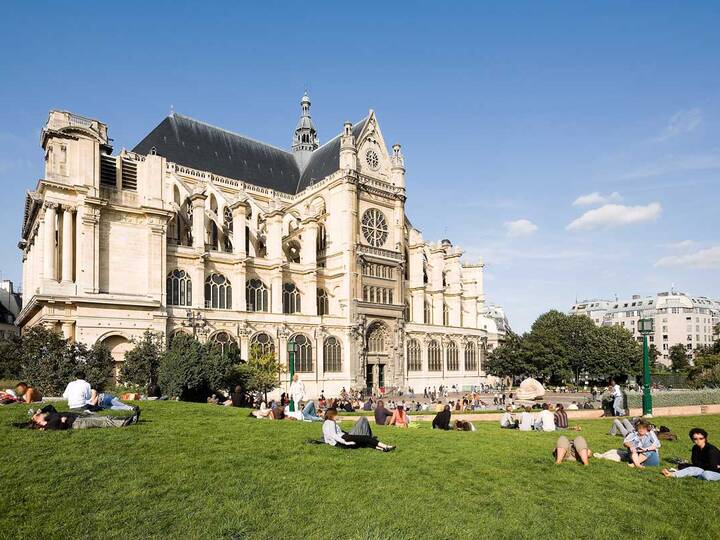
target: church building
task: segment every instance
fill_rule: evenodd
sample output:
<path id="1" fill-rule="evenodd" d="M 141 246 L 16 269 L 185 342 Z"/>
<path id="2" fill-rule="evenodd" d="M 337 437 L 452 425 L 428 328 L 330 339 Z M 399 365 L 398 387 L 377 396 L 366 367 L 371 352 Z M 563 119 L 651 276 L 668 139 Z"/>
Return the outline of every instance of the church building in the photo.
<path id="1" fill-rule="evenodd" d="M 40 324 L 85 344 L 106 343 L 118 364 L 145 330 L 163 332 L 169 339 L 179 331 L 239 349 L 243 360 L 254 350 L 273 353 L 287 366 L 289 340 L 296 344 L 294 367 L 311 395 L 337 395 L 341 388 L 384 390 L 446 386 L 470 387 L 486 380 L 483 365 L 487 352 L 503 340 L 506 324 L 502 310 L 485 304 L 482 262 L 464 262 L 461 250 L 449 241 L 427 242 L 405 213 L 406 171 L 400 144 L 388 148 L 374 112 L 354 124 L 346 121 L 339 134 L 321 145 L 311 114 L 308 94 L 301 97 L 301 111 L 289 151 L 174 113 L 164 119 L 131 150 L 114 154 L 105 123 L 64 111 L 52 110 L 40 137 L 45 159 L 45 175 L 27 196 L 19 248 L 23 251 L 23 306 L 16 323 L 25 328 Z"/>

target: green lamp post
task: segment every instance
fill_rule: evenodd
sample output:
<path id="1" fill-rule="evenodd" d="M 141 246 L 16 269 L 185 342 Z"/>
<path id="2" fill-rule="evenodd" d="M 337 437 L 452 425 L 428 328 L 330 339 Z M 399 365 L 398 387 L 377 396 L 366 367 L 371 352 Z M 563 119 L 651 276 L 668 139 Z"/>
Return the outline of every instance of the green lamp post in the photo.
<path id="1" fill-rule="evenodd" d="M 642 405 L 644 417 L 652 417 L 652 399 L 650 385 L 649 345 L 648 340 L 648 336 L 654 332 L 654 319 L 650 318 L 638 320 L 638 330 L 643 336 L 643 392 Z"/>
<path id="2" fill-rule="evenodd" d="M 289 369 L 291 385 L 294 376 L 295 370 L 295 354 L 297 351 L 297 344 L 294 339 L 290 339 L 287 344 L 287 348 L 289 360 Z M 294 400 L 290 396 L 289 405 L 290 412 L 295 412 L 294 407 Z"/>

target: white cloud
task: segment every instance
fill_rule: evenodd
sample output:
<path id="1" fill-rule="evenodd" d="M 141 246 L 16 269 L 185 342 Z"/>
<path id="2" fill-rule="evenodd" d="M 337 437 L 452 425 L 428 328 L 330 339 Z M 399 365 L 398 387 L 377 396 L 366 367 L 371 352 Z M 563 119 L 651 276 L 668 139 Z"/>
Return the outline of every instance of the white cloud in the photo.
<path id="1" fill-rule="evenodd" d="M 630 206 L 614 204 L 607 204 L 601 207 L 586 212 L 567 226 L 566 230 L 590 230 L 604 228 L 610 228 L 643 222 L 656 220 L 660 215 L 662 210 L 660 203 L 654 202 L 644 206 Z"/>
<path id="2" fill-rule="evenodd" d="M 579 196 L 572 204 L 574 206 L 589 206 L 606 204 L 612 202 L 618 202 L 622 200 L 622 198 L 618 192 L 613 192 L 608 195 L 603 195 L 598 192 L 593 192 L 588 194 Z"/>
<path id="3" fill-rule="evenodd" d="M 677 251 L 685 251 L 693 249 L 697 246 L 697 242 L 690 240 L 684 240 L 682 241 L 666 244 L 663 246 L 669 249 Z"/>
<path id="4" fill-rule="evenodd" d="M 712 154 L 699 154 L 697 155 L 690 155 L 678 156 L 672 155 L 666 156 L 653 163 L 649 163 L 633 171 L 619 176 L 616 180 L 620 181 L 645 179 L 677 173 L 696 171 L 720 169 L 720 156 Z"/>
<path id="5" fill-rule="evenodd" d="M 510 221 L 504 223 L 508 236 L 513 237 L 527 236 L 533 234 L 538 230 L 538 226 L 526 219 L 518 219 L 520 220 Z"/>
<path id="6" fill-rule="evenodd" d="M 702 111 L 698 108 L 679 111 L 672 116 L 668 122 L 662 133 L 653 139 L 656 142 L 663 142 L 676 136 L 691 132 L 695 129 L 702 123 L 703 119 Z"/>
<path id="7" fill-rule="evenodd" d="M 667 256 L 662 258 L 655 263 L 655 267 L 682 267 L 708 269 L 711 268 L 720 268 L 720 246 L 716 246 L 709 248 L 700 250 L 685 254 L 679 255 Z"/>

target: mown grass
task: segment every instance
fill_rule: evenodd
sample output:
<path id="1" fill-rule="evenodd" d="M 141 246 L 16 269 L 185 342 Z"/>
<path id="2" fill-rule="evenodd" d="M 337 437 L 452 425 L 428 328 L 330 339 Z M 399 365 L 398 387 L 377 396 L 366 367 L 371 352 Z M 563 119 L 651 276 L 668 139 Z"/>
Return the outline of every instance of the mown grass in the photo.
<path id="1" fill-rule="evenodd" d="M 141 425 L 121 429 L 57 432 L 26 431 L 10 427 L 10 422 L 25 419 L 27 406 L 0 407 L 0 435 L 3 447 L 0 462 L 0 529 L 3 537 L 34 538 L 286 538 L 399 539 L 504 538 L 719 538 L 720 530 L 717 509 L 720 498 L 720 483 L 664 479 L 657 468 L 638 471 L 617 463 L 595 460 L 586 468 L 573 464 L 553 465 L 550 453 L 557 434 L 501 431 L 495 423 L 477 422 L 477 433 L 432 431 L 427 423 L 414 430 L 372 426 L 381 439 L 398 447 L 397 452 L 386 454 L 371 450 L 341 451 L 326 445 L 305 445 L 305 439 L 320 437 L 320 424 L 261 421 L 248 418 L 246 410 L 173 402 L 144 403 Z M 664 445 L 662 457 L 688 457 L 690 442 L 686 435 L 689 428 L 702 425 L 720 442 L 720 416 L 692 418 L 670 418 L 659 421 L 677 431 L 681 440 Z M 602 451 L 618 446 L 620 439 L 607 436 L 607 420 L 579 421 L 593 450 Z"/>

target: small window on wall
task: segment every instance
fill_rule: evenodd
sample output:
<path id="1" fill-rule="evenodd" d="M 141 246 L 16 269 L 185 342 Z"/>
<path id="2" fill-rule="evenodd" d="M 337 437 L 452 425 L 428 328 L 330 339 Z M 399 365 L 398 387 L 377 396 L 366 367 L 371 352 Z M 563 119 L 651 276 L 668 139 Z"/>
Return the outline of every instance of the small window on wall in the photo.
<path id="1" fill-rule="evenodd" d="M 329 299 L 327 291 L 325 289 L 319 288 L 317 291 L 317 314 L 320 316 L 329 315 Z"/>
<path id="2" fill-rule="evenodd" d="M 432 319 L 432 309 L 430 304 L 427 300 L 424 303 L 424 324 L 433 324 Z"/>
<path id="3" fill-rule="evenodd" d="M 342 348 L 341 344 L 336 338 L 331 336 L 326 338 L 324 341 L 324 352 L 323 356 L 324 360 L 324 368 L 325 372 L 333 372 L 337 373 L 342 371 Z"/>
<path id="4" fill-rule="evenodd" d="M 283 293 L 282 297 L 283 303 L 283 312 L 287 314 L 299 313 L 301 310 L 301 296 L 296 286 L 292 283 L 285 283 L 283 286 Z"/>

